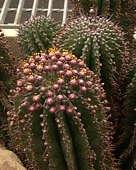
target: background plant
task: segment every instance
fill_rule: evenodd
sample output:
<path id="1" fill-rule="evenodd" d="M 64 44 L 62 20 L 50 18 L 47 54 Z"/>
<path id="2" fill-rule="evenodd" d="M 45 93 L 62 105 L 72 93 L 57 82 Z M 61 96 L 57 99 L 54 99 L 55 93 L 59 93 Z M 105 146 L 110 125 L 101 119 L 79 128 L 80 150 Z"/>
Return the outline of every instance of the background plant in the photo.
<path id="1" fill-rule="evenodd" d="M 100 76 L 100 77 L 104 83 L 104 87 L 106 91 L 107 96 L 110 101 L 111 102 L 114 91 L 114 86 L 116 89 L 118 88 L 120 79 L 123 81 L 122 77 L 126 75 L 128 70 L 128 63 L 129 63 L 127 46 L 123 36 L 124 34 L 121 28 L 116 25 L 112 22 L 107 19 L 103 18 L 97 17 L 90 18 L 81 16 L 83 17 L 76 19 L 75 19 L 71 21 L 64 27 L 61 30 L 56 36 L 53 42 L 56 47 L 59 47 L 67 49 L 78 57 L 84 59 L 88 67 Z M 124 67 L 125 69 L 122 68 Z"/>
<path id="2" fill-rule="evenodd" d="M 130 56 L 132 60 L 135 56 L 135 42 L 134 37 L 133 37 L 136 25 L 136 19 L 135 21 L 136 16 L 136 12 L 135 14 L 136 8 L 136 1 L 134 0 L 83 0 L 72 0 L 73 4 L 74 4 L 73 9 L 73 11 L 77 10 L 77 11 L 75 15 L 81 14 L 80 15 L 84 14 L 87 15 L 92 15 L 90 14 L 94 12 L 99 16 L 104 16 L 110 18 L 113 22 L 117 23 L 123 28 L 123 32 L 125 32 L 125 37 L 128 44 L 128 46 L 130 50 Z M 94 10 L 89 11 L 89 7 L 93 8 Z"/>
<path id="3" fill-rule="evenodd" d="M 124 115 L 121 115 L 125 117 L 124 121 L 122 122 L 123 132 L 120 137 L 120 139 L 118 143 L 117 142 L 117 147 L 116 154 L 118 158 L 120 161 L 120 165 L 121 169 L 127 169 L 125 170 L 134 169 L 136 168 L 136 141 L 136 113 L 135 115 L 136 109 L 136 104 L 135 106 L 136 100 L 136 73 L 133 78 L 131 83 L 129 85 L 127 89 L 126 96 L 124 96 L 124 108 L 123 106 Z"/>
<path id="4" fill-rule="evenodd" d="M 59 24 L 54 21 L 53 19 L 43 16 L 40 16 L 32 18 L 27 21 L 20 27 L 18 37 L 18 42 L 22 48 L 24 52 L 24 54 L 29 55 L 31 55 L 36 52 L 40 52 L 40 50 L 45 50 L 51 47 L 52 40 L 54 37 L 56 33 L 60 28 Z"/>
<path id="5" fill-rule="evenodd" d="M 10 51 L 10 47 L 7 40 L 4 35 L 1 29 L 0 32 L 0 138 L 2 138 L 6 143 L 7 144 L 6 138 L 7 132 L 7 119 L 6 112 L 11 108 L 11 104 L 9 101 L 9 92 L 10 90 L 15 84 L 16 77 L 14 76 L 16 75 L 15 70 L 16 65 L 15 67 L 16 60 L 12 53 Z"/>
<path id="6" fill-rule="evenodd" d="M 15 102 L 15 106 L 11 112 L 8 112 L 9 130 L 12 148 L 19 154 L 25 155 L 25 161 L 26 167 L 37 169 L 70 169 L 68 170 L 82 169 L 86 170 L 93 169 L 97 170 L 104 169 L 115 169 L 115 164 L 112 152 L 111 138 L 112 130 L 112 126 L 107 120 L 106 112 L 110 110 L 107 106 L 107 99 L 106 101 L 104 90 L 97 75 L 88 69 L 82 60 L 78 59 L 73 55 L 71 53 L 52 50 L 49 54 L 45 53 L 38 53 L 28 58 L 18 70 L 20 78 L 17 82 L 18 87 L 16 88 L 16 92 L 14 98 Z"/>

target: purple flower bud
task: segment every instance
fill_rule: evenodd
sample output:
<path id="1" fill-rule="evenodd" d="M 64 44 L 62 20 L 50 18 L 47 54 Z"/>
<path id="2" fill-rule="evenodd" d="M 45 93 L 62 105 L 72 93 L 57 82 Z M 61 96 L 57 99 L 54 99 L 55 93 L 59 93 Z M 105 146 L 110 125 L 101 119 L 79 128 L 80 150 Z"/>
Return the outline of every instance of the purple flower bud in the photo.
<path id="1" fill-rule="evenodd" d="M 78 81 L 79 85 L 84 85 L 84 80 L 83 79 L 79 79 Z"/>
<path id="2" fill-rule="evenodd" d="M 72 76 L 72 72 L 68 70 L 68 72 L 67 70 L 65 74 L 67 77 L 71 77 Z"/>
<path id="3" fill-rule="evenodd" d="M 59 79 L 58 82 L 59 85 L 63 85 L 64 84 L 64 80 L 63 79 Z"/>
<path id="4" fill-rule="evenodd" d="M 59 66 L 62 66 L 63 64 L 63 62 L 59 61 L 58 60 L 56 64 Z"/>
<path id="5" fill-rule="evenodd" d="M 27 85 L 26 88 L 27 91 L 32 91 L 33 90 L 33 86 L 31 85 Z"/>
<path id="6" fill-rule="evenodd" d="M 65 105 L 60 105 L 59 108 L 60 111 L 64 111 L 65 109 Z"/>
<path id="7" fill-rule="evenodd" d="M 73 112 L 73 108 L 70 106 L 68 106 L 66 110 L 68 113 L 72 113 Z"/>
<path id="8" fill-rule="evenodd" d="M 18 87 L 17 86 L 16 90 L 18 93 L 22 92 L 22 89 Z"/>
<path id="9" fill-rule="evenodd" d="M 46 91 L 46 87 L 42 86 L 41 88 L 40 86 L 40 92 L 45 92 Z"/>
<path id="10" fill-rule="evenodd" d="M 17 86 L 20 87 L 24 86 L 23 85 L 23 84 L 22 80 L 18 80 L 17 82 Z"/>
<path id="11" fill-rule="evenodd" d="M 29 63 L 34 63 L 36 61 L 32 58 L 30 58 L 29 61 Z"/>
<path id="12" fill-rule="evenodd" d="M 77 61 L 76 60 L 72 60 L 69 62 L 73 65 L 77 64 Z"/>
<path id="13" fill-rule="evenodd" d="M 67 55 L 67 52 L 64 51 L 62 54 L 65 56 Z"/>
<path id="14" fill-rule="evenodd" d="M 43 108 L 42 107 L 41 103 L 36 103 L 35 106 L 36 110 L 37 109 Z"/>
<path id="15" fill-rule="evenodd" d="M 95 14 L 95 10 L 91 8 L 89 12 L 92 16 L 93 15 Z"/>
<path id="16" fill-rule="evenodd" d="M 44 71 L 49 71 L 50 70 L 50 66 L 44 66 Z"/>
<path id="17" fill-rule="evenodd" d="M 59 89 L 59 85 L 58 84 L 54 84 L 53 87 L 54 90 L 58 90 Z"/>
<path id="18" fill-rule="evenodd" d="M 32 112 L 36 110 L 35 106 L 34 105 L 30 105 L 32 106 L 29 106 L 28 110 Z"/>
<path id="19" fill-rule="evenodd" d="M 69 61 L 69 59 L 70 61 L 72 57 L 70 55 L 66 55 L 65 58 L 65 59 Z"/>
<path id="20" fill-rule="evenodd" d="M 24 64 L 24 68 L 26 68 L 30 66 L 28 65 L 30 64 L 26 63 Z"/>
<path id="21" fill-rule="evenodd" d="M 80 87 L 80 91 L 84 93 L 85 91 L 86 93 L 86 89 L 87 90 L 85 86 L 81 86 L 83 87 Z"/>
<path id="22" fill-rule="evenodd" d="M 51 59 L 51 61 L 55 62 L 56 60 L 57 62 L 57 58 L 54 56 L 52 56 Z"/>
<path id="23" fill-rule="evenodd" d="M 35 68 L 35 64 L 33 63 L 31 63 L 29 67 L 32 69 Z"/>
<path id="24" fill-rule="evenodd" d="M 62 70 L 61 70 L 57 73 L 60 75 L 64 75 L 66 73 Z"/>
<path id="25" fill-rule="evenodd" d="M 71 80 L 70 83 L 71 86 L 73 86 L 77 85 L 77 80 Z"/>
<path id="26" fill-rule="evenodd" d="M 80 71 L 78 75 L 80 76 L 78 77 L 84 77 L 85 75 L 86 74 L 82 71 Z"/>
<path id="27" fill-rule="evenodd" d="M 40 59 L 45 59 L 45 55 L 46 54 L 42 53 Z"/>
<path id="28" fill-rule="evenodd" d="M 55 101 L 52 100 L 54 99 L 50 97 L 46 99 L 46 103 L 50 105 Z"/>
<path id="29" fill-rule="evenodd" d="M 56 71 L 58 68 L 58 66 L 54 64 L 53 66 L 52 64 L 52 70 Z"/>
<path id="30" fill-rule="evenodd" d="M 81 61 L 77 64 L 81 67 L 85 66 L 84 62 Z"/>
<path id="31" fill-rule="evenodd" d="M 56 109 L 55 107 L 52 107 L 48 110 L 52 113 L 55 113 Z"/>
<path id="32" fill-rule="evenodd" d="M 61 55 L 60 51 L 58 49 L 56 52 L 55 50 L 55 55 Z"/>
<path id="33" fill-rule="evenodd" d="M 28 81 L 33 82 L 34 82 L 35 79 L 34 76 L 30 75 L 28 78 Z"/>
<path id="34" fill-rule="evenodd" d="M 72 70 L 73 74 L 76 75 L 78 74 L 78 71 L 76 70 Z"/>
<path id="35" fill-rule="evenodd" d="M 42 71 L 43 70 L 43 66 L 41 65 L 39 65 L 36 67 L 37 71 Z"/>
<path id="36" fill-rule="evenodd" d="M 56 99 L 58 100 L 56 101 L 62 101 L 63 100 L 63 96 L 62 95 L 58 95 Z"/>
<path id="37" fill-rule="evenodd" d="M 64 62 L 65 60 L 65 58 L 64 57 L 60 57 L 59 60 L 59 61 Z"/>
<path id="38" fill-rule="evenodd" d="M 76 96 L 73 92 L 72 94 L 68 94 L 70 95 L 68 96 L 70 100 L 72 100 L 76 98 Z"/>
<path id="39" fill-rule="evenodd" d="M 54 56 L 54 52 L 51 51 L 49 54 L 50 58 L 52 56 Z"/>
<path id="40" fill-rule="evenodd" d="M 28 100 L 24 101 L 24 103 L 22 103 L 22 106 L 26 107 L 29 106 L 29 102 L 27 101 Z"/>
<path id="41" fill-rule="evenodd" d="M 40 57 L 41 56 L 36 55 L 38 56 L 35 56 L 35 60 L 38 61 L 39 61 Z"/>
<path id="42" fill-rule="evenodd" d="M 27 68 L 25 68 L 23 72 L 25 73 L 23 74 L 29 74 L 31 71 L 31 69 Z"/>
<path id="43" fill-rule="evenodd" d="M 40 82 L 44 79 L 43 78 L 42 76 L 39 76 L 35 79 L 38 79 L 36 80 Z"/>
<path id="44" fill-rule="evenodd" d="M 41 63 L 45 63 L 47 60 L 44 58 L 43 57 L 40 61 Z"/>
<path id="45" fill-rule="evenodd" d="M 69 64 L 64 64 L 63 68 L 65 69 L 69 69 L 70 68 Z"/>
<path id="46" fill-rule="evenodd" d="M 53 92 L 52 91 L 48 91 L 47 96 L 49 97 L 53 96 Z"/>
<path id="47" fill-rule="evenodd" d="M 91 81 L 87 81 L 86 84 L 87 87 L 91 87 L 93 83 Z"/>
<path id="48" fill-rule="evenodd" d="M 32 97 L 32 99 L 34 102 L 38 102 L 40 100 L 40 96 L 38 95 L 36 95 Z"/>
<path id="49" fill-rule="evenodd" d="M 19 70 L 21 69 L 16 69 L 17 72 L 21 71 Z"/>

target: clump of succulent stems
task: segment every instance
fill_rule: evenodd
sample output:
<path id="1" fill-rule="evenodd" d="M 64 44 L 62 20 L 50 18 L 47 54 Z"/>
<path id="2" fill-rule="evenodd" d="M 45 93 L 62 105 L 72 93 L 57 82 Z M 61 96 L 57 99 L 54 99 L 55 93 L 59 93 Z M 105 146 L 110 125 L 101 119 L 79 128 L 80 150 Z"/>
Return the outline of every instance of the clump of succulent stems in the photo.
<path id="1" fill-rule="evenodd" d="M 36 52 L 38 52 L 41 50 L 45 50 L 51 47 L 52 40 L 54 37 L 56 33 L 60 28 L 60 25 L 57 23 L 52 19 L 48 17 L 44 16 L 40 16 L 32 18 L 31 18 L 22 25 L 19 30 L 18 38 L 18 42 L 22 48 L 26 56 L 27 55 L 31 55 Z"/>
<path id="2" fill-rule="evenodd" d="M 105 115 L 110 109 L 107 105 L 106 96 L 101 81 L 98 76 L 94 74 L 94 72 L 89 69 L 83 61 L 67 51 L 52 49 L 46 52 L 41 52 L 27 58 L 22 65 L 17 70 L 20 77 L 17 83 L 17 87 L 14 92 L 15 92 L 14 99 L 15 101 L 13 110 L 8 112 L 9 132 L 13 149 L 19 154 L 25 155 L 25 159 L 26 167 L 34 169 L 47 169 L 76 170 L 80 169 L 85 170 L 104 170 L 114 169 L 116 165 L 112 153 L 113 147 L 111 144 L 111 136 L 113 132 L 112 124 L 106 120 L 109 118 Z"/>

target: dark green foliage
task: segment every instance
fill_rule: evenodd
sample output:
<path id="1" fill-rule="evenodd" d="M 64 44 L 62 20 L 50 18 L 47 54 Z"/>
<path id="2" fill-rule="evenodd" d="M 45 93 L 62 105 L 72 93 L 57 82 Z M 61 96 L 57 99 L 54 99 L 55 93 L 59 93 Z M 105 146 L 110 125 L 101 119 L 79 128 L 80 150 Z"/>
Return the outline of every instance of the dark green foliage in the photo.
<path id="1" fill-rule="evenodd" d="M 40 16 L 30 19 L 27 21 L 20 27 L 18 37 L 19 43 L 26 55 L 31 55 L 36 52 L 40 52 L 40 50 L 45 50 L 51 47 L 52 39 L 54 38 L 56 31 L 58 31 L 60 28 L 59 24 L 54 21 L 53 19 L 43 16 Z"/>
<path id="2" fill-rule="evenodd" d="M 105 96 L 104 90 L 97 75 L 94 74 L 84 63 L 81 59 L 78 59 L 73 55 L 67 52 L 63 52 L 52 50 L 49 54 L 43 53 L 38 53 L 28 58 L 18 70 L 20 78 L 17 82 L 18 87 L 16 88 L 16 92 L 14 97 L 15 105 L 12 111 L 8 113 L 9 126 L 12 148 L 19 154 L 25 158 L 24 163 L 26 163 L 26 167 L 34 169 L 51 170 L 91 170 L 110 170 L 115 169 L 115 164 L 112 152 L 112 147 L 111 143 L 112 125 L 107 120 L 106 114 L 109 110 Z"/>

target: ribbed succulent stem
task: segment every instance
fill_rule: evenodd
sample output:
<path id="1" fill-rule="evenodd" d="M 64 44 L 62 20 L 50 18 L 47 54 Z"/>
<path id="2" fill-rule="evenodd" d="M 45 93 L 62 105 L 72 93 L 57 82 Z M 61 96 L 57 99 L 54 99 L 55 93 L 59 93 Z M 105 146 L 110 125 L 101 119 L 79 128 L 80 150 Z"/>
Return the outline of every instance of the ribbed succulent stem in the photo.
<path id="1" fill-rule="evenodd" d="M 82 169 L 84 170 L 90 168 L 93 170 L 94 169 L 94 165 L 93 164 L 96 158 L 95 152 L 92 150 L 91 146 L 88 141 L 88 137 L 86 131 L 84 127 L 84 125 L 80 117 L 81 116 L 80 114 L 82 113 L 78 112 L 76 105 L 75 106 L 75 110 L 71 115 L 67 114 L 68 123 L 70 128 L 74 143 L 75 143 L 74 145 L 76 152 L 77 155 L 78 169 Z M 73 107 L 73 105 L 70 101 L 69 106 Z"/>
<path id="2" fill-rule="evenodd" d="M 135 161 L 135 152 L 136 144 L 135 139 L 136 141 L 136 134 L 135 136 L 136 130 L 136 119 L 135 110 L 136 104 L 135 106 L 136 98 L 136 82 L 135 75 L 132 81 L 129 85 L 127 89 L 126 96 L 124 96 L 124 101 L 123 106 L 124 116 L 125 118 L 123 124 L 123 132 L 121 136 L 120 135 L 120 140 L 118 143 L 118 145 L 116 153 L 117 155 L 120 159 L 120 166 L 123 170 L 124 167 L 126 170 L 136 168 Z"/>
<path id="3" fill-rule="evenodd" d="M 110 142 L 111 138 L 109 134 L 108 126 L 105 124 L 106 120 L 106 112 L 110 110 L 107 106 L 107 101 L 105 98 L 105 93 L 99 77 L 89 70 L 81 59 L 77 59 L 77 57 L 66 51 L 62 52 L 53 49 L 49 54 L 43 53 L 38 53 L 26 59 L 18 71 L 20 74 L 20 78 L 17 82 L 16 95 L 16 100 L 15 104 L 16 110 L 19 117 L 19 123 L 12 126 L 11 131 L 17 128 L 20 133 L 19 136 L 22 141 L 20 146 L 24 146 L 24 151 L 23 153 L 26 157 L 28 168 L 34 168 L 56 170 L 56 169 L 77 170 L 92 170 L 94 169 L 99 170 L 108 169 L 109 164 L 112 170 L 116 165 L 112 153 L 112 146 Z M 16 113 L 12 113 L 14 117 Z M 11 142 L 14 142 L 13 137 Z"/>
<path id="4" fill-rule="evenodd" d="M 44 144 L 46 144 L 48 157 L 49 163 L 49 165 L 48 165 L 51 170 L 60 169 L 66 169 L 67 167 L 66 162 L 65 162 L 63 157 L 61 148 L 57 137 L 57 133 L 56 130 L 57 126 L 54 126 L 54 124 L 55 122 L 53 117 L 48 110 L 43 110 L 44 117 L 43 121 L 44 119 L 44 125 L 47 129 L 46 128 L 47 132 Z"/>
<path id="5" fill-rule="evenodd" d="M 28 20 L 20 27 L 19 31 L 18 42 L 22 48 L 26 55 L 31 55 L 36 52 L 40 52 L 42 50 L 46 50 L 51 47 L 52 47 L 51 42 L 52 44 L 52 40 L 56 33 L 56 31 L 58 31 L 60 26 L 58 26 L 60 25 L 53 20 L 53 19 L 43 16 L 39 16 Z"/>
<path id="6" fill-rule="evenodd" d="M 76 163 L 74 150 L 72 140 L 70 133 L 69 128 L 67 124 L 65 116 L 63 112 L 58 112 L 55 116 L 56 124 L 57 122 L 58 132 L 60 137 L 60 141 L 64 156 L 64 158 L 65 158 L 68 169 L 75 170 L 77 170 L 77 163 Z"/>

